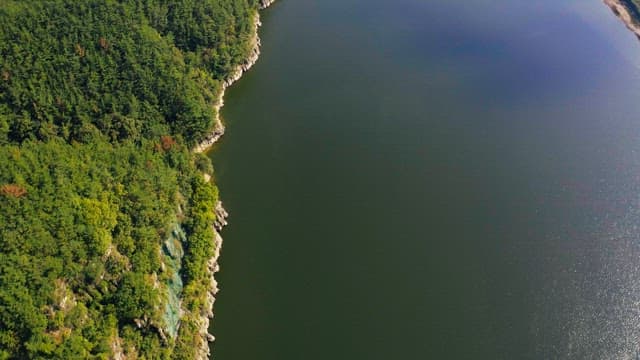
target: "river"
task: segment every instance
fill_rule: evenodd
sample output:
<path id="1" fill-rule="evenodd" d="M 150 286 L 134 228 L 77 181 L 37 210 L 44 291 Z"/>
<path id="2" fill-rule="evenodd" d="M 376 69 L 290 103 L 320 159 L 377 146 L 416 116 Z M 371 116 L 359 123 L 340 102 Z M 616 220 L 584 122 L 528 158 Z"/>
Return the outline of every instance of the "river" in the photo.
<path id="1" fill-rule="evenodd" d="M 257 65 L 228 91 L 222 114 L 228 130 L 212 154 L 223 201 L 231 215 L 221 259 L 220 285 L 212 331 L 217 337 L 213 350 L 216 360 L 443 359 L 634 359 L 640 348 L 640 44 L 599 0 L 474 0 L 461 2 L 440 0 L 281 0 L 263 13 L 262 55 Z"/>

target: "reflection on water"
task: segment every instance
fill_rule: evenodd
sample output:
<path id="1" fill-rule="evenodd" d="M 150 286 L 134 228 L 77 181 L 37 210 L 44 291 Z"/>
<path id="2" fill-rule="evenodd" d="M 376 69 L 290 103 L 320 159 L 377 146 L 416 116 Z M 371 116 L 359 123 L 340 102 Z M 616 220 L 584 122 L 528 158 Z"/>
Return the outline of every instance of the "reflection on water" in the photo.
<path id="1" fill-rule="evenodd" d="M 601 219 L 604 231 L 594 234 L 594 247 L 575 249 L 574 261 L 550 276 L 549 282 L 538 295 L 539 308 L 533 322 L 534 332 L 539 342 L 539 352 L 546 357 L 609 359 L 636 359 L 640 351 L 640 263 L 640 215 L 637 198 L 627 214 Z M 556 327 L 548 327 L 549 316 L 557 322 Z M 567 239 L 557 238 L 556 243 Z"/>

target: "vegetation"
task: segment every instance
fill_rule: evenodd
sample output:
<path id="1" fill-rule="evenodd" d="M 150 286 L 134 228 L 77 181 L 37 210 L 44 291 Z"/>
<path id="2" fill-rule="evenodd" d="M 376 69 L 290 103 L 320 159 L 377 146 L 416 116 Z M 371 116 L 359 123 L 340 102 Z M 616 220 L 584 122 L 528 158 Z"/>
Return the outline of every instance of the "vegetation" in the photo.
<path id="1" fill-rule="evenodd" d="M 213 225 L 217 188 L 203 180 L 202 171 L 213 171 L 207 158 L 188 151 L 213 127 L 214 107 L 223 79 L 249 55 L 257 4 L 255 0 L 85 0 L 4 1 L 0 4 L 0 143 L 0 359 L 32 359 L 110 358 L 116 353 L 147 359 L 192 359 L 202 339 L 198 335 L 199 318 L 206 313 L 207 263 L 213 251 Z M 179 271 L 184 283 L 181 295 L 182 313 L 176 338 L 166 327 L 165 311 L 172 271 Z M 187 232 L 181 269 L 172 268 L 161 246 L 176 224 Z"/>

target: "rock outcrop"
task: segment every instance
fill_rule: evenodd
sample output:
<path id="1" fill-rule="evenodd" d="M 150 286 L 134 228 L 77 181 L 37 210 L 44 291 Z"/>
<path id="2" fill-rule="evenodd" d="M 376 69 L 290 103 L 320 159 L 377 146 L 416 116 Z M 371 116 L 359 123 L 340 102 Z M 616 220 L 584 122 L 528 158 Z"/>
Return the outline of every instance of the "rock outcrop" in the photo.
<path id="1" fill-rule="evenodd" d="M 260 9 L 265 9 L 271 5 L 276 1 L 274 0 L 260 0 Z"/>

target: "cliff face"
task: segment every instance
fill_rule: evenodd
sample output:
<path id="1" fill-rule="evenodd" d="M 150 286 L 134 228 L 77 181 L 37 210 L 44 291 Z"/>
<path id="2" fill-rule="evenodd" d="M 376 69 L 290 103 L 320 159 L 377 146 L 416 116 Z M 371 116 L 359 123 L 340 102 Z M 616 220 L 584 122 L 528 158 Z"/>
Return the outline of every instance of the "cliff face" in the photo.
<path id="1" fill-rule="evenodd" d="M 638 9 L 634 3 L 628 0 L 604 0 L 604 3 L 610 7 L 616 16 L 620 18 L 629 30 L 631 30 L 640 40 L 640 21 Z"/>

